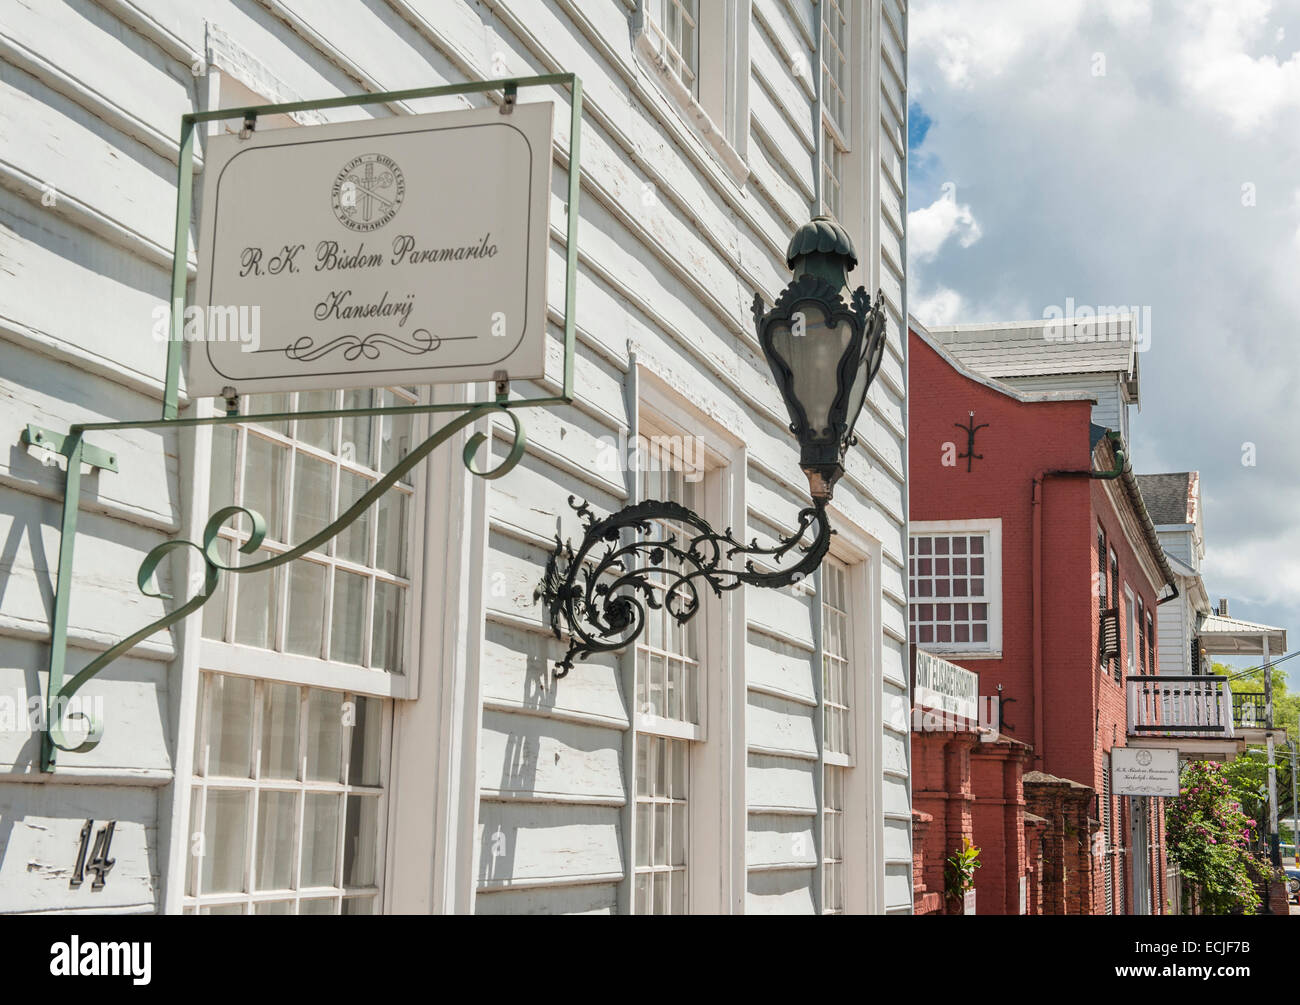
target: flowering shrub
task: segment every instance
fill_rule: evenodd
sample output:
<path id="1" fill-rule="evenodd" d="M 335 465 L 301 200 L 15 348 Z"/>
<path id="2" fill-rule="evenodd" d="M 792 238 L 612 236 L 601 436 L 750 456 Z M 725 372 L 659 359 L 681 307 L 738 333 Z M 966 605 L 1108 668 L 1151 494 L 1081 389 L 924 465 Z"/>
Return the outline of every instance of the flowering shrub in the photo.
<path id="1" fill-rule="evenodd" d="M 1200 888 L 1202 908 L 1209 914 L 1254 913 L 1261 903 L 1253 879 L 1269 872 L 1269 866 L 1249 852 L 1249 844 L 1256 836 L 1257 821 L 1246 814 L 1220 764 L 1213 762 L 1192 762 L 1184 769 L 1180 784 L 1180 797 L 1168 802 L 1166 810 L 1167 848 L 1169 857 L 1178 863 L 1183 875 Z"/>

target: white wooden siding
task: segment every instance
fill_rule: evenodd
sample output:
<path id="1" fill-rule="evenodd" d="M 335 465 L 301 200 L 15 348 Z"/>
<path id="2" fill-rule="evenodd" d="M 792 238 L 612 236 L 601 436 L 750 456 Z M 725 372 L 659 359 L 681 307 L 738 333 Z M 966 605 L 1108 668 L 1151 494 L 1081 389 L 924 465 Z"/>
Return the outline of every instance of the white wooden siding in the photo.
<path id="1" fill-rule="evenodd" d="M 1096 396 L 1097 402 L 1092 409 L 1092 422 L 1103 427 L 1119 432 L 1128 440 L 1128 406 L 1122 401 L 1122 386 L 1119 377 L 1114 374 L 1068 374 L 1024 377 L 1020 376 L 998 377 L 1000 381 L 1021 390 L 1032 391 L 1082 391 Z"/>
<path id="2" fill-rule="evenodd" d="M 200 5 L 147 0 L 29 4 L 0 0 L 0 418 L 12 439 L 29 420 L 64 429 L 69 422 L 151 416 L 158 411 L 165 352 L 149 335 L 152 308 L 167 299 L 179 114 L 202 105 L 208 20 L 298 96 L 319 97 L 518 74 L 577 71 L 584 88 L 576 405 L 527 413 L 528 454 L 518 468 L 481 492 L 487 529 L 481 621 L 464 629 L 480 648 L 479 729 L 462 757 L 477 795 L 477 818 L 462 823 L 477 845 L 469 901 L 481 913 L 613 912 L 629 907 L 630 853 L 625 826 L 631 783 L 624 753 L 630 718 L 626 660 L 599 657 L 548 683 L 547 667 L 564 651 L 547 633 L 531 596 L 553 536 L 581 534 L 565 499 L 574 492 L 605 513 L 627 500 L 626 478 L 601 460 L 632 421 L 624 395 L 630 350 L 746 444 L 744 490 L 752 522 L 736 536 L 788 534 L 806 492 L 780 404 L 753 335 L 748 304 L 756 288 L 771 300 L 789 278 L 783 256 L 792 229 L 810 216 L 817 183 L 815 99 L 819 10 L 813 0 L 753 0 L 750 27 L 748 180 L 740 186 L 684 121 L 629 42 L 628 5 L 560 0 L 213 1 Z M 857 98 L 859 211 L 845 221 L 864 260 L 855 280 L 885 291 L 891 318 L 889 348 L 835 502 L 880 544 L 883 634 L 879 780 L 884 809 L 861 826 L 884 871 L 871 879 L 889 911 L 911 908 L 907 731 L 896 710 L 906 694 L 904 245 L 906 150 L 906 2 L 853 0 L 869 57 Z M 118 816 L 117 864 L 101 905 L 156 911 L 169 853 L 174 764 L 181 632 L 150 639 L 84 692 L 113 701 L 102 746 L 62 762 L 96 772 L 83 786 L 0 783 L 0 819 L 18 821 L 0 865 L 0 911 L 85 906 L 89 896 L 57 878 L 71 860 L 83 816 Z M 817 811 L 815 718 L 818 681 L 811 626 L 817 597 L 809 589 L 746 592 L 742 659 L 747 690 L 736 754 L 744 762 L 745 910 L 813 910 L 813 864 L 782 853 L 786 834 L 813 832 Z M 206 478 L 206 457 L 181 460 L 176 442 L 150 431 L 96 436 L 118 453 L 123 473 L 85 477 L 71 631 L 73 664 L 163 609 L 135 591 L 134 574 L 145 551 L 181 530 L 192 480 Z M 13 450 L 0 459 L 0 577 L 0 693 L 25 702 L 44 666 L 61 474 L 35 451 Z M 568 118 L 557 114 L 549 297 L 552 323 L 562 320 Z M 320 113 L 329 121 L 485 104 L 477 96 Z M 0 736 L 0 771 L 34 772 L 35 737 Z M 559 373 L 558 329 L 552 330 L 550 381 Z M 564 100 L 560 91 L 521 93 L 521 100 Z M 59 192 L 54 207 L 40 204 L 44 184 Z"/>

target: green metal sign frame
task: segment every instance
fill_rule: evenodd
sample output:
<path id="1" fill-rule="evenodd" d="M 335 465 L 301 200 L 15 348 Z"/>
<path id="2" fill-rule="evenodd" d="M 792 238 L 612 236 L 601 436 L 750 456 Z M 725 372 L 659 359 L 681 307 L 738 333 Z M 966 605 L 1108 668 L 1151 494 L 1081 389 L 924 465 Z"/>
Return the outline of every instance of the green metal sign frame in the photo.
<path id="1" fill-rule="evenodd" d="M 105 667 L 144 640 L 198 610 L 213 595 L 222 572 L 242 573 L 267 570 L 295 559 L 339 534 L 439 445 L 483 418 L 504 415 L 513 427 L 513 440 L 505 458 L 493 467 L 482 470 L 474 458 L 489 436 L 480 431 L 467 440 L 462 459 L 472 474 L 489 479 L 499 478 L 519 463 L 527 443 L 517 409 L 573 402 L 578 213 L 580 188 L 581 81 L 574 73 L 564 73 L 474 82 L 279 104 L 229 108 L 184 114 L 181 127 L 174 257 L 171 278 L 172 325 L 167 354 L 162 413 L 160 419 L 72 424 L 66 434 L 29 423 L 22 433 L 22 443 L 66 457 L 59 555 L 52 616 L 40 770 L 54 771 L 57 751 L 84 753 L 100 743 L 105 725 L 89 712 L 69 711 L 76 692 Z M 260 116 L 501 90 L 506 107 L 512 106 L 521 87 L 567 87 L 570 115 L 568 178 L 563 379 L 560 395 L 510 399 L 508 387 L 498 384 L 493 402 L 475 402 L 180 418 L 179 388 L 185 311 L 173 309 L 187 300 L 189 237 L 193 199 L 193 164 L 196 127 L 203 123 L 238 118 L 251 128 Z M 172 551 L 195 548 L 204 563 L 202 587 L 174 609 L 96 656 L 69 678 L 67 674 L 67 634 L 82 465 L 117 472 L 117 454 L 85 442 L 86 433 L 132 429 L 167 429 L 243 422 L 438 413 L 460 413 L 413 449 L 338 518 L 310 538 L 262 561 L 241 565 L 225 564 L 218 549 L 218 531 L 226 521 L 243 516 L 251 523 L 250 535 L 238 548 L 244 554 L 256 553 L 267 533 L 263 516 L 242 506 L 226 506 L 209 517 L 200 544 L 177 538 L 151 549 L 140 566 L 136 585 L 147 596 L 173 600 L 152 585 L 157 568 Z M 85 737 L 72 741 L 65 732 L 65 721 L 81 718 L 87 729 Z"/>

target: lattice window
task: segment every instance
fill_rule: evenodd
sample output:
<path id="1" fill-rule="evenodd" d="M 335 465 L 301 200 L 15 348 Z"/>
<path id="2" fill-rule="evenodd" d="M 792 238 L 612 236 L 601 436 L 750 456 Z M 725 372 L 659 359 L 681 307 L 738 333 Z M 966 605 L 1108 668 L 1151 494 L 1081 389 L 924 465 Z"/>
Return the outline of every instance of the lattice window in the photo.
<path id="1" fill-rule="evenodd" d="M 989 537 L 987 533 L 915 535 L 909 540 L 909 570 L 911 599 L 910 617 L 912 641 L 918 644 L 969 645 L 973 648 L 987 647 L 990 639 L 990 612 L 993 594 L 1000 586 L 989 577 L 987 568 Z"/>
<path id="2" fill-rule="evenodd" d="M 699 51 L 699 0 L 652 0 L 647 6 L 650 14 L 647 23 L 662 57 L 671 71 L 694 96 L 698 97 Z"/>
<path id="3" fill-rule="evenodd" d="M 841 0 L 822 0 L 822 84 L 823 104 L 826 116 L 844 138 L 849 135 L 850 85 L 851 64 L 849 60 L 851 29 L 848 17 L 849 5 Z"/>
<path id="4" fill-rule="evenodd" d="M 637 719 L 635 796 L 636 802 L 633 911 L 642 914 L 680 914 L 689 911 L 688 861 L 689 839 L 689 792 L 691 745 L 703 739 L 700 682 L 703 643 L 710 613 L 703 608 L 683 626 L 670 612 L 684 609 L 685 593 L 671 591 L 671 578 L 665 575 L 651 580 L 660 608 L 647 608 L 647 626 L 636 646 Z M 668 464 L 645 464 L 639 475 L 642 498 L 677 502 L 697 512 L 702 508 L 704 471 L 690 468 L 676 457 Z M 693 531 L 671 521 L 655 521 L 651 534 L 656 537 L 675 536 L 679 545 L 689 541 Z"/>
<path id="5" fill-rule="evenodd" d="M 851 640 L 852 623 L 849 611 L 849 580 L 847 566 L 828 556 L 822 567 L 823 746 L 826 751 L 846 756 L 850 755 L 851 708 Z"/>
<path id="6" fill-rule="evenodd" d="M 283 567 L 245 575 L 223 575 L 216 594 L 204 608 L 203 635 L 208 638 L 399 673 L 403 672 L 410 579 L 407 564 L 408 531 L 413 491 L 409 474 L 339 535 Z M 392 415 L 309 420 L 295 419 L 214 427 L 211 510 L 238 503 L 261 513 L 267 522 L 267 538 L 257 553 L 243 558 L 249 564 L 283 552 L 324 528 L 406 455 L 412 444 L 414 416 Z M 250 396 L 245 404 L 250 412 L 278 412 L 397 406 L 416 402 L 413 388 L 286 393 Z M 221 547 L 228 562 L 249 531 L 243 518 L 221 529 Z"/>
<path id="7" fill-rule="evenodd" d="M 391 702 L 336 691 L 205 672 L 202 676 L 192 789 L 190 857 L 184 908 L 188 914 L 378 914 L 383 861 L 385 798 Z"/>
<path id="8" fill-rule="evenodd" d="M 848 768 L 827 764 L 823 769 L 822 866 L 822 909 L 824 914 L 842 914 L 844 910 L 844 864 L 846 837 L 844 806 L 844 791 Z"/>
<path id="9" fill-rule="evenodd" d="M 634 911 L 640 914 L 684 914 L 688 911 L 687 866 L 689 810 L 688 797 L 690 742 L 652 735 L 638 737 L 636 767 L 636 845 Z"/>

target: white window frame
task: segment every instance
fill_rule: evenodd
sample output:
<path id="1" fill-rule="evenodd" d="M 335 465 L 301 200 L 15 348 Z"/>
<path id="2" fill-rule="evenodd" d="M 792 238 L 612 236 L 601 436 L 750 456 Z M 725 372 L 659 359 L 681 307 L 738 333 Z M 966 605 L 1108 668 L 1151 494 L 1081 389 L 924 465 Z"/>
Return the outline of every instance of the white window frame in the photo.
<path id="1" fill-rule="evenodd" d="M 375 785 L 359 785 L 353 779 L 325 780 L 266 778 L 261 777 L 262 730 L 265 688 L 280 681 L 251 678 L 253 698 L 249 735 L 249 774 L 245 776 L 212 775 L 207 768 L 210 748 L 207 737 L 213 689 L 205 686 L 195 733 L 195 753 L 199 760 L 189 782 L 192 799 L 197 797 L 192 818 L 195 833 L 206 837 L 207 790 L 249 793 L 244 839 L 243 892 L 209 893 L 201 890 L 201 864 L 192 856 L 181 882 L 185 887 L 184 913 L 201 913 L 212 907 L 240 908 L 238 913 L 253 914 L 260 903 L 291 902 L 297 914 L 301 901 L 349 900 L 344 876 L 347 799 L 359 789 L 376 802 L 375 885 L 351 891 L 371 898 L 376 914 L 384 913 L 385 861 L 388 822 L 392 705 L 381 698 L 340 692 L 342 702 L 369 697 L 380 705 L 379 780 Z M 260 808 L 264 792 L 289 793 L 296 797 L 294 841 L 291 853 L 293 877 L 291 888 L 255 890 Z M 328 887 L 300 887 L 300 881 L 307 796 L 315 794 L 340 797 L 339 842 L 335 850 L 335 883 Z M 298 775 L 304 774 L 305 758 L 300 754 L 309 740 L 306 731 L 307 695 L 300 693 L 298 739 Z M 339 753 L 344 767 L 349 763 L 351 726 L 343 726 Z M 204 670 L 200 677 L 242 679 L 234 675 Z"/>
<path id="2" fill-rule="evenodd" d="M 719 599 L 706 589 L 701 591 L 699 654 L 701 671 L 697 676 L 698 725 L 642 715 L 636 697 L 636 655 L 630 648 L 623 661 L 627 694 L 633 697 L 624 755 L 628 793 L 625 826 L 626 891 L 620 908 L 634 912 L 636 867 L 635 772 L 638 736 L 650 733 L 691 743 L 687 798 L 687 913 L 740 913 L 745 897 L 745 843 L 747 822 L 744 781 L 746 759 L 744 746 L 745 672 L 743 657 L 745 644 L 744 590 L 728 591 Z M 704 438 L 705 452 L 701 515 L 714 526 L 745 527 L 745 451 L 743 442 L 704 411 L 704 403 L 690 400 L 652 366 L 639 359 L 632 374 L 638 433 L 654 431 L 674 435 L 698 435 Z"/>
<path id="3" fill-rule="evenodd" d="M 856 614 L 851 627 L 850 739 L 848 757 L 826 751 L 818 722 L 817 837 L 816 905 L 819 913 L 824 911 L 824 773 L 827 765 L 845 772 L 841 813 L 845 829 L 841 863 L 844 914 L 874 914 L 884 912 L 886 879 L 884 791 L 884 723 L 888 713 L 884 696 L 883 592 L 880 573 L 884 546 L 833 501 L 827 510 L 836 532 L 830 555 L 846 567 L 850 605 Z M 901 707 L 896 710 L 899 726 L 906 729 L 907 713 Z M 820 665 L 818 669 L 818 716 L 822 714 Z M 890 819 L 910 827 L 910 813 Z"/>
<path id="4" fill-rule="evenodd" d="M 868 7 L 850 0 L 820 0 L 818 19 L 818 53 L 819 165 L 818 190 L 820 194 L 820 212 L 831 215 L 842 223 L 849 220 L 850 208 L 845 191 L 850 185 L 849 173 L 856 110 L 854 98 L 862 93 L 854 84 L 858 69 L 853 57 L 857 40 L 861 38 L 860 16 L 867 13 Z M 835 15 L 832 6 L 845 18 L 848 30 L 847 51 L 837 54 L 831 52 L 831 29 L 828 19 Z M 831 111 L 828 76 L 844 98 L 843 121 Z M 843 55 L 843 81 L 831 62 Z"/>
<path id="5" fill-rule="evenodd" d="M 988 535 L 988 547 L 986 552 L 985 581 L 986 602 L 989 606 L 989 623 L 988 640 L 984 643 L 923 643 L 924 648 L 949 658 L 968 659 L 1002 659 L 1003 619 L 1002 537 L 1002 522 L 1000 518 L 947 521 L 909 521 L 909 538 L 947 535 L 984 533 Z M 922 602 L 920 598 L 911 597 L 910 570 L 908 574 L 909 604 Z M 964 602 L 959 598 L 946 598 L 948 602 Z M 925 598 L 925 602 L 935 602 L 936 598 Z"/>
<path id="6" fill-rule="evenodd" d="M 162 899 L 164 913 L 181 913 L 186 904 L 192 795 L 196 783 L 194 749 L 202 725 L 199 701 L 204 673 L 252 677 L 264 682 L 293 684 L 394 701 L 386 712 L 379 873 L 381 910 L 410 910 L 402 899 L 416 884 L 395 885 L 394 875 L 412 879 L 411 863 L 431 872 L 429 910 L 467 910 L 473 899 L 472 832 L 477 808 L 476 787 L 463 776 L 460 758 L 452 768 L 440 759 L 441 783 L 425 771 L 419 783 L 432 787 L 439 820 L 456 819 L 455 803 L 469 828 L 433 843 L 434 820 L 422 817 L 416 822 L 420 833 L 398 847 L 396 839 L 412 831 L 410 820 L 398 812 L 404 801 L 389 797 L 388 786 L 401 740 L 411 743 L 412 732 L 401 729 L 409 708 L 430 706 L 449 734 L 462 735 L 451 726 L 459 718 L 477 747 L 477 689 L 449 696 L 436 687 L 425 703 L 418 703 L 423 666 L 431 663 L 430 639 L 421 626 L 436 624 L 430 608 L 442 611 L 469 595 L 478 604 L 479 618 L 466 620 L 454 611 L 443 627 L 481 624 L 481 589 L 456 588 L 465 578 L 460 564 L 444 578 L 444 591 L 424 591 L 424 563 L 437 560 L 444 547 L 427 500 L 435 469 L 445 478 L 448 461 L 444 455 L 414 470 L 407 534 L 407 608 L 404 670 L 402 674 L 202 638 L 201 617 L 176 627 L 182 674 L 177 703 L 177 748 L 173 794 L 168 815 Z M 215 26 L 207 24 L 206 105 L 213 108 L 297 100 L 271 73 Z M 203 527 L 210 513 L 213 426 L 182 432 L 183 482 L 191 487 L 186 520 L 191 528 Z M 460 670 L 476 683 L 481 630 L 437 668 Z M 443 493 L 449 512 L 469 504 L 471 476 L 463 470 Z M 328 121 L 316 111 L 259 120 L 259 128 L 282 128 Z M 420 391 L 418 401 L 470 399 L 464 387 Z M 481 535 L 475 569 L 481 570 L 486 537 L 482 514 L 486 501 L 480 484 L 476 495 Z M 413 423 L 412 446 L 431 433 L 437 420 L 422 414 Z M 443 735 L 421 723 L 419 748 L 422 758 L 429 744 L 445 747 Z M 197 559 L 186 555 L 182 575 L 192 582 L 203 572 Z M 195 402 L 196 415 L 204 417 L 220 414 L 212 401 Z M 208 135 L 227 131 L 228 123 L 212 122 Z M 472 535 L 456 539 L 468 545 L 476 539 Z M 436 862 L 428 853 L 429 844 L 435 844 Z M 474 756 L 462 758 L 474 771 Z"/>
<path id="7" fill-rule="evenodd" d="M 748 177 L 749 99 L 750 75 L 749 45 L 751 0 L 700 0 L 696 37 L 697 61 L 693 86 L 687 87 L 663 50 L 664 27 L 660 24 L 661 10 L 675 0 L 637 0 L 634 14 L 635 52 L 641 64 L 651 72 L 659 88 L 697 139 L 704 144 L 737 184 L 742 186 Z"/>

